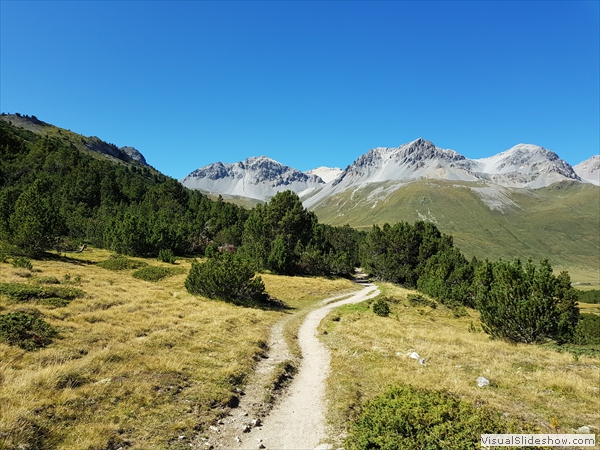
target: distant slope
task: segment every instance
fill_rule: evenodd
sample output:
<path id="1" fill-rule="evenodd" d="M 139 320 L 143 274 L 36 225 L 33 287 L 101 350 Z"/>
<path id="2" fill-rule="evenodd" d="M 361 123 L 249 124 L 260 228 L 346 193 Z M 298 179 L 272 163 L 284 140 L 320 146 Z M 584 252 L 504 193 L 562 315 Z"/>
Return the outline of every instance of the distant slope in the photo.
<path id="1" fill-rule="evenodd" d="M 136 148 L 128 146 L 120 148 L 113 144 L 108 143 L 95 136 L 87 137 L 42 121 L 35 116 L 30 116 L 18 114 L 9 114 L 1 113 L 0 120 L 1 120 L 34 133 L 41 136 L 48 136 L 58 138 L 62 141 L 72 145 L 79 150 L 85 153 L 92 154 L 101 155 L 114 161 L 119 161 L 136 164 L 144 166 L 149 166 L 144 157 Z"/>
<path id="2" fill-rule="evenodd" d="M 428 220 L 434 223 L 444 232 L 452 234 L 458 247 L 468 256 L 511 259 L 515 257 L 540 259 L 546 257 L 551 258 L 555 265 L 569 265 L 597 267 L 600 257 L 599 213 L 600 209 L 600 187 L 576 182 L 563 182 L 539 189 L 515 189 L 491 187 L 485 184 L 439 180 L 420 180 L 404 184 L 389 181 L 371 184 L 328 197 L 312 208 L 322 222 L 336 225 L 349 224 L 354 227 L 368 229 L 374 224 L 393 223 L 404 221 Z"/>

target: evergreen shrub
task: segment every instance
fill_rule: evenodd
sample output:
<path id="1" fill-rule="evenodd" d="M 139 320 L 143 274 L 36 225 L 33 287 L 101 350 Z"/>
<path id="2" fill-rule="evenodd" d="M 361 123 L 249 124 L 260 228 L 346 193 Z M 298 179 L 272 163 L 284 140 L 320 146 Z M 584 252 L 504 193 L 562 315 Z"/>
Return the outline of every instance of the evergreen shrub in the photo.
<path id="1" fill-rule="evenodd" d="M 383 317 L 388 317 L 390 313 L 390 309 L 388 303 L 384 300 L 380 298 L 381 299 L 377 299 L 373 305 L 373 312 L 377 315 Z"/>
<path id="2" fill-rule="evenodd" d="M 481 434 L 524 432 L 518 423 L 509 421 L 500 414 L 483 406 L 477 407 L 472 404 L 458 399 L 446 392 L 420 389 L 406 385 L 391 387 L 383 394 L 369 401 L 364 405 L 358 418 L 350 427 L 348 437 L 345 442 L 345 448 L 349 450 L 365 450 L 369 449 L 392 450 L 424 449 L 433 450 L 441 449 L 468 450 L 479 448 Z"/>
<path id="3" fill-rule="evenodd" d="M 49 345 L 58 334 L 55 328 L 43 320 L 33 315 L 20 312 L 13 312 L 6 314 L 0 314 L 0 342 L 5 342 L 10 345 L 15 345 L 25 350 L 31 351 L 39 349 Z"/>
<path id="4" fill-rule="evenodd" d="M 146 281 L 155 282 L 167 277 L 173 276 L 180 273 L 183 273 L 184 269 L 182 268 L 171 268 L 151 266 L 147 266 L 139 269 L 132 273 L 133 278 L 141 279 Z"/>
<path id="5" fill-rule="evenodd" d="M 250 263 L 234 255 L 227 253 L 214 255 L 203 263 L 194 261 L 185 282 L 185 287 L 191 294 L 204 296 L 211 299 L 218 299 L 244 305 L 267 302 L 269 297 L 265 290 L 261 277 L 255 277 L 255 273 Z"/>
<path id="6" fill-rule="evenodd" d="M 173 264 L 177 261 L 174 254 L 172 250 L 168 249 L 164 249 L 166 250 L 160 250 L 158 254 L 158 260 L 164 262 L 168 263 Z"/>

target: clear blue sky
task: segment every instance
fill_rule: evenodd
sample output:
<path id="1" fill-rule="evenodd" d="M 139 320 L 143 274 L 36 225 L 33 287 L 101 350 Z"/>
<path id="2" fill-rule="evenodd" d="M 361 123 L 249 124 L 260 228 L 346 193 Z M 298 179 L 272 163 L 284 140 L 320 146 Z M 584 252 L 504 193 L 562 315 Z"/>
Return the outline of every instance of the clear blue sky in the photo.
<path id="1" fill-rule="evenodd" d="M 132 145 L 141 151 L 152 166 L 177 179 L 212 161 L 235 162 L 250 156 L 265 155 L 304 171 L 321 165 L 344 167 L 373 146 L 394 147 L 421 137 L 472 158 L 489 156 L 523 142 L 548 147 L 573 165 L 600 152 L 599 1 L 408 2 L 326 2 L 62 1 L 0 1 L 0 111 L 11 113 L 20 112 L 85 135 L 95 135 L 119 146 Z"/>

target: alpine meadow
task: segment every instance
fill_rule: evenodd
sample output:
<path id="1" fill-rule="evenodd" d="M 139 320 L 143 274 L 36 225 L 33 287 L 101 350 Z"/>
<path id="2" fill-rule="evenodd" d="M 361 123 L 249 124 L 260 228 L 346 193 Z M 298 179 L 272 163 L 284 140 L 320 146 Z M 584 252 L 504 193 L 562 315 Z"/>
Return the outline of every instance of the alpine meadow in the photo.
<path id="1" fill-rule="evenodd" d="M 274 186 L 273 195 L 257 199 L 249 209 L 229 200 L 239 191 L 218 192 L 218 180 L 231 175 L 226 166 L 211 178 L 211 191 L 191 189 L 154 169 L 136 149 L 117 147 L 19 114 L 0 116 L 0 403 L 0 449 L 69 449 L 300 448 L 297 438 L 285 441 L 277 420 L 285 417 L 286 392 L 300 388 L 313 356 L 302 331 L 314 313 L 324 311 L 314 330 L 331 356 L 323 391 L 319 405 L 324 419 L 314 430 L 314 444 L 352 449 L 475 448 L 482 433 L 594 433 L 599 428 L 597 375 L 600 355 L 597 212 L 600 186 L 584 182 L 573 171 L 546 186 L 500 187 L 499 180 L 469 181 L 424 178 L 363 184 L 347 181 L 378 169 L 371 154 L 369 166 L 358 162 L 325 182 L 316 174 L 306 175 L 264 158 L 237 167 L 249 176 L 269 175 L 251 186 Z M 432 144 L 418 140 L 406 152 L 423 165 Z M 210 176 L 212 170 L 195 172 L 195 176 Z M 484 200 L 494 195 L 497 209 Z"/>

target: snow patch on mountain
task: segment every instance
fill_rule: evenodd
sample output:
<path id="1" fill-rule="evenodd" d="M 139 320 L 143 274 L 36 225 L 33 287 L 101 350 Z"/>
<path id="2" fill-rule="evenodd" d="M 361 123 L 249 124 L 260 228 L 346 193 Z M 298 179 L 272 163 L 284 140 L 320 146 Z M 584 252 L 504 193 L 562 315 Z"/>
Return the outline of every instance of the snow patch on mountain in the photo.
<path id="1" fill-rule="evenodd" d="M 574 166 L 573 168 L 575 172 L 582 180 L 596 185 L 600 185 L 600 155 L 595 155 L 590 158 Z"/>
<path id="2" fill-rule="evenodd" d="M 202 167 L 180 180 L 182 184 L 191 189 L 197 189 L 209 193 L 220 194 L 237 195 L 265 201 L 280 191 L 291 190 L 298 193 L 325 184 L 319 176 L 312 174 L 306 174 L 278 162 L 265 156 L 251 157 L 243 161 L 231 164 L 219 162 Z"/>

